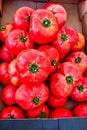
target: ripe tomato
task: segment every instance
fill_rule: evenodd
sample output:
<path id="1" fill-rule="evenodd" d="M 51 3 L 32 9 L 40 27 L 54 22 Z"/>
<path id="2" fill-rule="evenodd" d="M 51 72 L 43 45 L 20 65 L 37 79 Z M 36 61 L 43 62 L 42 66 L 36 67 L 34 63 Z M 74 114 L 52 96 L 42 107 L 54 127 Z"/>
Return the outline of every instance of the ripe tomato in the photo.
<path id="1" fill-rule="evenodd" d="M 33 48 L 34 44 L 32 40 L 30 39 L 29 35 L 26 31 L 18 29 L 15 29 L 11 32 L 10 32 L 6 40 L 6 45 L 9 51 L 13 54 L 17 56 L 18 53 L 27 48 Z"/>
<path id="2" fill-rule="evenodd" d="M 8 67 L 9 63 L 5 62 L 2 62 L 0 65 L 0 80 L 3 85 L 7 85 L 10 84 L 10 78 L 8 72 Z"/>
<path id="3" fill-rule="evenodd" d="M 74 46 L 78 41 L 78 34 L 76 30 L 71 27 L 62 27 L 64 28 L 60 28 L 55 38 L 54 39 L 51 43 L 53 46 L 57 48 L 60 54 L 64 54 L 63 55 L 68 53 L 68 51 L 69 53 L 73 45 Z"/>
<path id="4" fill-rule="evenodd" d="M 74 63 L 75 64 L 79 67 L 82 73 L 85 73 L 87 69 L 87 56 L 84 52 L 78 51 L 77 52 L 73 52 L 66 57 L 65 61 Z"/>
<path id="5" fill-rule="evenodd" d="M 1 94 L 1 98 L 4 104 L 7 105 L 12 105 L 16 104 L 15 95 L 17 89 L 12 85 L 9 85 L 5 86 L 2 90 Z"/>
<path id="6" fill-rule="evenodd" d="M 5 41 L 10 32 L 14 29 L 14 28 L 13 24 L 9 23 L 5 24 L 1 26 L 0 27 L 0 42 L 1 40 L 4 44 L 5 42 Z"/>
<path id="7" fill-rule="evenodd" d="M 73 112 L 74 116 L 79 117 L 87 117 L 87 104 L 80 104 L 76 106 L 73 110 Z"/>
<path id="8" fill-rule="evenodd" d="M 47 57 L 49 57 L 49 61 L 51 66 L 50 69 L 51 67 L 50 72 L 50 73 L 54 72 L 56 70 L 59 58 L 59 54 L 57 50 L 57 49 L 50 45 L 44 45 L 42 46 L 41 46 L 37 49 L 40 51 L 42 51 L 46 53 Z"/>
<path id="9" fill-rule="evenodd" d="M 1 49 L 0 54 L 1 60 L 5 62 L 9 62 L 14 59 L 14 55 L 9 51 L 6 45 L 3 45 Z"/>
<path id="10" fill-rule="evenodd" d="M 9 106 L 4 108 L 3 109 L 1 112 L 0 117 L 2 119 L 24 119 L 25 117 L 24 111 L 20 108 L 16 106 Z"/>
<path id="11" fill-rule="evenodd" d="M 29 84 L 33 84 L 33 83 L 37 84 L 41 83 L 47 78 L 50 71 L 50 65 L 49 60 L 46 55 L 45 52 L 42 52 L 38 50 L 34 49 L 27 49 L 23 51 L 17 56 L 17 70 L 19 74 L 21 82 Z"/>
<path id="12" fill-rule="evenodd" d="M 17 90 L 15 96 L 16 101 L 18 105 L 22 108 L 26 110 L 30 110 L 38 107 L 39 106 L 40 106 L 46 102 L 48 98 L 49 94 L 49 90 L 47 86 L 43 83 L 42 83 L 38 85 L 32 85 L 34 86 L 22 84 Z"/>
<path id="13" fill-rule="evenodd" d="M 50 118 L 66 118 L 73 117 L 72 112 L 69 110 L 65 108 L 59 108 L 52 110 L 50 113 Z"/>
<path id="14" fill-rule="evenodd" d="M 87 77 L 83 77 L 76 83 L 75 87 L 74 87 L 72 92 L 70 96 L 71 98 L 72 99 L 78 102 L 80 102 L 87 101 Z"/>
<path id="15" fill-rule="evenodd" d="M 15 28 L 24 29 L 22 30 L 27 30 L 28 31 L 29 30 L 30 22 L 30 18 L 32 14 L 34 11 L 35 10 L 29 7 L 22 7 L 18 9 L 17 9 L 12 18 L 12 22 Z"/>
<path id="16" fill-rule="evenodd" d="M 49 42 L 54 39 L 58 31 L 58 24 L 56 19 L 54 15 L 49 11 L 45 9 L 37 9 L 36 12 L 35 10 L 31 16 L 30 23 L 30 27 L 29 32 L 31 39 L 39 44 L 45 44 Z"/>
<path id="17" fill-rule="evenodd" d="M 47 105 L 45 104 L 42 105 L 37 108 L 30 110 L 26 110 L 26 114 L 28 118 L 48 118 L 49 114 L 49 109 Z"/>
<path id="18" fill-rule="evenodd" d="M 67 19 L 67 13 L 65 9 L 62 5 L 56 4 L 52 2 L 53 3 L 50 2 L 48 3 L 46 3 L 46 6 L 45 4 L 43 8 L 49 10 L 52 14 L 53 12 L 54 16 L 58 19 L 57 20 L 59 27 L 61 27 L 66 23 Z"/>

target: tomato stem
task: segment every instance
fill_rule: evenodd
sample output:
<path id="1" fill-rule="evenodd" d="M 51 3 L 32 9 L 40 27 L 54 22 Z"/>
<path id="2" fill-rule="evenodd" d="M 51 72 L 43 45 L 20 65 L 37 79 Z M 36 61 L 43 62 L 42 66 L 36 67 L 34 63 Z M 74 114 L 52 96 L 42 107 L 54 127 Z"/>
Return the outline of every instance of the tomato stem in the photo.
<path id="1" fill-rule="evenodd" d="M 77 57 L 75 60 L 76 63 L 80 63 L 81 59 L 80 57 Z"/>
<path id="2" fill-rule="evenodd" d="M 39 68 L 37 64 L 33 63 L 34 64 L 30 64 L 29 69 L 30 72 L 34 74 L 38 72 Z"/>
<path id="3" fill-rule="evenodd" d="M 72 84 L 73 83 L 73 79 L 72 76 L 68 76 L 67 75 L 66 80 L 68 84 Z"/>
<path id="4" fill-rule="evenodd" d="M 6 26 L 0 26 L 0 31 L 5 31 L 6 30 Z"/>
<path id="5" fill-rule="evenodd" d="M 56 60 L 54 60 L 56 59 L 52 60 L 51 65 L 54 66 L 56 65 Z"/>
<path id="6" fill-rule="evenodd" d="M 22 35 L 21 37 L 20 35 L 20 39 L 24 44 L 27 40 L 27 38 L 26 37 Z"/>
<path id="7" fill-rule="evenodd" d="M 35 105 L 38 105 L 40 101 L 38 97 L 34 97 L 33 102 Z"/>
<path id="8" fill-rule="evenodd" d="M 45 112 L 41 112 L 39 116 L 39 118 L 46 118 L 46 113 Z"/>
<path id="9" fill-rule="evenodd" d="M 30 16 L 27 16 L 26 18 L 29 23 L 30 21 Z"/>
<path id="10" fill-rule="evenodd" d="M 66 34 L 62 34 L 61 36 L 61 40 L 64 41 L 65 41 L 69 38 L 68 37 Z"/>
<path id="11" fill-rule="evenodd" d="M 77 85 L 77 90 L 78 88 L 79 92 L 83 92 L 84 90 L 84 89 L 83 85 L 79 85 L 78 87 Z"/>
<path id="12" fill-rule="evenodd" d="M 49 19 L 45 18 L 42 22 L 43 26 L 46 27 L 50 27 L 51 23 Z"/>
<path id="13" fill-rule="evenodd" d="M 10 115 L 9 114 L 8 119 L 15 119 L 14 116 L 15 115 Z"/>

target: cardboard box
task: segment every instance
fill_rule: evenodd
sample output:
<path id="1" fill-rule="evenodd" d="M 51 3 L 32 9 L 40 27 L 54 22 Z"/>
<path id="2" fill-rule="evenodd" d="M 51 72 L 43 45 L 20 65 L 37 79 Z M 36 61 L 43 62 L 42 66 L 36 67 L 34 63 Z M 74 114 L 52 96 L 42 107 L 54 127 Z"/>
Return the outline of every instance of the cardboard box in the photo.
<path id="1" fill-rule="evenodd" d="M 14 120 L 0 120 L 0 130 L 83 130 L 87 130 L 87 118 L 72 118 L 70 119 L 53 119 L 55 120 L 49 119 L 36 119 Z M 82 32 L 85 37 L 86 42 L 87 44 L 87 0 L 54 0 L 50 0 L 52 1 L 62 5 L 66 10 L 68 14 L 68 18 L 67 22 L 65 26 L 70 26 L 74 28 L 79 32 Z M 40 8 L 47 2 L 49 1 L 47 0 L 12 0 L 0 0 L 0 25 L 2 25 L 7 22 L 11 22 L 12 19 L 11 19 L 14 13 L 19 7 L 26 6 L 30 6 L 30 7 L 35 9 Z M 71 100 L 68 100 L 68 101 L 65 106 L 65 107 L 70 109 L 71 111 L 73 108 L 77 103 Z M 0 99 L 0 109 L 1 111 L 4 106 Z M 84 50 L 86 54 L 87 52 L 87 45 L 86 45 Z M 2 88 L 2 86 L 1 85 L 0 88 L 0 92 Z"/>

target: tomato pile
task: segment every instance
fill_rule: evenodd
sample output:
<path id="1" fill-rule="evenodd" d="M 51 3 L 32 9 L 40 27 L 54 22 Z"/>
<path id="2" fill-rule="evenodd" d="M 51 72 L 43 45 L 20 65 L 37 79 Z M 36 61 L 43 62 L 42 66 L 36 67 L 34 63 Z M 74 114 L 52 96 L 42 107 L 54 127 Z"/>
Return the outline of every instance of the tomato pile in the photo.
<path id="1" fill-rule="evenodd" d="M 0 98 L 5 106 L 0 112 L 0 119 L 7 119 L 40 118 L 61 118 L 74 117 L 87 116 L 87 104 L 83 102 L 87 101 L 87 79 L 86 75 L 87 67 L 87 56 L 83 50 L 85 46 L 85 39 L 82 33 L 79 32 L 75 29 L 69 26 L 65 26 L 67 19 L 67 13 L 63 6 L 51 2 L 44 4 L 43 8 L 35 10 L 29 7 L 22 7 L 16 10 L 16 11 L 13 15 L 12 19 L 12 23 L 7 23 L 1 26 L 0 27 L 0 39 L 1 43 L 0 48 L 0 78 L 1 86 L 3 87 L 1 93 Z M 70 110 L 64 106 L 67 102 L 69 98 L 70 99 L 78 103 L 73 110 Z"/>

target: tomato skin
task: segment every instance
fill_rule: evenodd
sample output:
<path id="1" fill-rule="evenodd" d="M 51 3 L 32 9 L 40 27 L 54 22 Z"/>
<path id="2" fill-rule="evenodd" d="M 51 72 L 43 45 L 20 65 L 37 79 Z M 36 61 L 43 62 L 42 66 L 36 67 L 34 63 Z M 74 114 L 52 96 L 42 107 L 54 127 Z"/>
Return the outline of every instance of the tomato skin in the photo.
<path id="1" fill-rule="evenodd" d="M 73 113 L 75 117 L 87 117 L 87 104 L 81 104 L 77 105 L 73 110 Z"/>
<path id="2" fill-rule="evenodd" d="M 74 100 L 75 101 L 80 102 L 87 101 L 87 77 L 82 77 L 76 84 L 74 88 L 73 89 L 72 94 L 71 92 L 70 98 Z"/>
<path id="3" fill-rule="evenodd" d="M 12 85 L 8 85 L 4 87 L 1 93 L 1 98 L 5 105 L 12 105 L 16 104 L 15 98 L 15 94 L 17 89 Z"/>
<path id="4" fill-rule="evenodd" d="M 79 41 L 73 46 L 72 47 L 72 51 L 82 51 L 83 48 L 84 50 L 85 44 L 85 38 L 83 34 L 78 32 Z"/>
<path id="5" fill-rule="evenodd" d="M 77 52 L 73 52 L 66 57 L 65 61 L 75 63 L 80 69 L 82 73 L 82 74 L 86 72 L 87 68 L 87 56 L 84 52 L 78 51 Z"/>
<path id="6" fill-rule="evenodd" d="M 57 48 L 60 54 L 66 54 L 71 51 L 72 46 L 74 46 L 78 41 L 78 34 L 76 30 L 71 27 L 67 26 L 68 27 L 64 27 L 60 28 L 57 34 L 57 35 L 53 41 L 51 42 L 52 46 L 53 46 Z"/>
<path id="7" fill-rule="evenodd" d="M 57 108 L 53 110 L 50 112 L 50 118 L 68 118 L 71 117 L 69 118 L 73 117 L 73 116 L 70 110 L 69 110 L 65 108 Z"/>
<path id="8" fill-rule="evenodd" d="M 30 110 L 38 107 L 39 106 L 40 106 L 46 102 L 48 98 L 49 94 L 49 90 L 47 86 L 43 83 L 42 83 L 38 85 L 32 85 L 34 86 L 22 84 L 17 90 L 15 96 L 16 101 L 19 106 L 25 110 Z"/>
<path id="9" fill-rule="evenodd" d="M 23 51 L 17 56 L 17 70 L 19 74 L 21 82 L 29 84 L 35 84 L 33 83 L 37 84 L 42 83 L 47 77 L 50 71 L 50 66 L 49 59 L 47 58 L 45 53 L 35 49 L 27 49 Z"/>
<path id="10" fill-rule="evenodd" d="M 6 45 L 8 49 L 13 55 L 17 56 L 18 54 L 18 53 L 27 48 L 33 48 L 34 47 L 34 43 L 33 42 L 30 38 L 28 33 L 26 31 L 18 29 L 15 29 L 11 32 L 10 32 L 6 40 Z"/>
<path id="11" fill-rule="evenodd" d="M 17 28 L 28 31 L 29 30 L 30 22 L 30 18 L 32 14 L 34 11 L 35 10 L 29 7 L 22 7 L 17 10 L 16 11 L 13 16 L 12 18 L 12 22 L 15 28 Z"/>
<path id="12" fill-rule="evenodd" d="M 9 62 L 14 59 L 14 55 L 9 51 L 6 45 L 3 45 L 1 49 L 0 54 L 1 60 L 5 62 Z"/>
<path id="13" fill-rule="evenodd" d="M 49 109 L 47 105 L 45 104 L 42 105 L 35 109 L 30 110 L 26 110 L 26 114 L 28 118 L 48 118 L 49 114 Z"/>
<path id="14" fill-rule="evenodd" d="M 49 7 L 51 5 L 56 3 L 53 2 L 49 2 L 45 3 L 46 4 L 42 7 L 45 9 Z"/>
<path id="15" fill-rule="evenodd" d="M 5 62 L 2 62 L 0 65 L 0 80 L 3 85 L 7 85 L 10 84 L 10 78 L 8 72 L 8 67 L 9 63 Z M 4 77 L 4 78 L 3 79 L 3 77 Z"/>
<path id="16" fill-rule="evenodd" d="M 52 3 L 48 2 L 50 3 L 46 3 L 46 6 L 45 4 L 44 9 L 46 9 L 50 11 L 52 13 L 53 13 L 57 20 L 59 27 L 61 27 L 66 23 L 67 19 L 67 13 L 64 7 L 63 6 L 58 4 Z"/>
<path id="17" fill-rule="evenodd" d="M 55 48 L 50 45 L 44 45 L 42 46 L 41 46 L 37 49 L 40 51 L 41 51 L 45 52 L 48 57 L 49 57 L 51 68 L 50 73 L 54 72 L 56 70 L 59 59 L 59 54 L 56 48 Z"/>
<path id="18" fill-rule="evenodd" d="M 9 63 L 8 68 L 8 72 L 10 79 L 11 84 L 14 84 L 12 85 L 19 87 L 17 86 L 21 85 L 21 82 L 17 71 L 16 64 L 16 59 L 14 59 Z"/>
<path id="19" fill-rule="evenodd" d="M 50 94 L 47 101 L 48 106 L 50 106 L 52 108 L 56 108 L 64 106 L 67 100 L 67 98 L 58 98 L 51 93 Z"/>
<path id="20" fill-rule="evenodd" d="M 49 42 L 54 39 L 58 31 L 58 26 L 55 16 L 49 11 L 45 9 L 36 9 L 38 10 L 34 11 L 31 17 L 30 22 L 30 26 L 29 33 L 32 40 L 39 44 L 45 44 Z"/>
<path id="21" fill-rule="evenodd" d="M 16 106 L 7 106 L 9 107 L 5 107 L 1 112 L 0 119 L 9 119 L 7 120 L 11 119 L 9 120 L 14 119 L 24 119 L 25 117 L 24 111 L 20 108 Z"/>
<path id="22" fill-rule="evenodd" d="M 9 23 L 7 23 L 1 26 L 0 27 L 0 42 L 1 40 L 4 44 L 6 40 L 6 39 L 9 34 L 14 28 L 13 24 Z"/>

